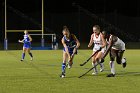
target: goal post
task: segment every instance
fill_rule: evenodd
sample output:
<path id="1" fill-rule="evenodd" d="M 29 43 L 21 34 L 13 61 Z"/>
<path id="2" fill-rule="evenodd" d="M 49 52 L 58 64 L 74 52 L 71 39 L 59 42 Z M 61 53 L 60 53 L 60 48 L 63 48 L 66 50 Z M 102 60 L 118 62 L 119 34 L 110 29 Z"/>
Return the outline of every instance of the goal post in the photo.
<path id="1" fill-rule="evenodd" d="M 8 45 L 7 32 L 7 0 L 5 0 L 5 32 L 4 45 L 4 50 L 8 50 Z"/>
<path id="2" fill-rule="evenodd" d="M 42 32 L 42 30 L 30 30 L 26 29 L 24 30 L 7 30 L 7 32 L 12 33 L 20 32 L 24 32 L 26 30 L 29 32 Z"/>
<path id="3" fill-rule="evenodd" d="M 7 33 L 11 33 L 9 32 L 13 33 L 20 32 L 24 32 L 24 30 L 28 30 L 30 32 L 41 32 L 41 47 L 44 47 L 44 0 L 40 1 L 42 2 L 41 5 L 42 6 L 41 9 L 42 13 L 41 14 L 41 29 L 39 30 L 35 30 L 29 29 L 31 30 L 26 29 L 22 30 L 18 30 L 12 29 L 14 30 L 7 29 L 7 21 L 8 23 L 7 16 L 7 0 L 5 0 L 5 5 L 4 3 L 5 8 L 4 12 L 5 10 L 5 32 L 4 45 L 4 50 L 8 50 L 8 38 Z"/>

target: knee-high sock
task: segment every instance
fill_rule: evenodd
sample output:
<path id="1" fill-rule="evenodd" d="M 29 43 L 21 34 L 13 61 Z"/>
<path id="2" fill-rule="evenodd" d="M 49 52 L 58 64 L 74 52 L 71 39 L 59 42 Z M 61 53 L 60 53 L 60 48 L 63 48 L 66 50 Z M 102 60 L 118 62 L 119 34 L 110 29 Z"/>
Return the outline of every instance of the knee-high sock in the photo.
<path id="1" fill-rule="evenodd" d="M 104 63 L 100 63 L 100 68 L 104 69 Z M 101 62 L 101 59 L 98 61 Z"/>
<path id="2" fill-rule="evenodd" d="M 100 68 L 104 69 L 104 64 L 102 63 L 100 63 Z"/>
<path id="3" fill-rule="evenodd" d="M 66 63 L 62 63 L 62 72 L 64 72 L 65 74 Z"/>
<path id="4" fill-rule="evenodd" d="M 31 52 L 29 53 L 30 57 L 34 57 L 33 56 Z"/>
<path id="5" fill-rule="evenodd" d="M 22 53 L 22 59 L 26 58 L 25 57 L 25 53 Z"/>
<path id="6" fill-rule="evenodd" d="M 114 61 L 110 61 L 110 66 L 112 75 L 113 74 L 115 74 L 115 65 Z"/>
<path id="7" fill-rule="evenodd" d="M 97 61 L 96 63 L 92 63 L 92 66 L 95 68 L 93 68 L 94 72 L 98 72 L 97 67 L 94 67 L 95 66 L 97 65 Z"/>

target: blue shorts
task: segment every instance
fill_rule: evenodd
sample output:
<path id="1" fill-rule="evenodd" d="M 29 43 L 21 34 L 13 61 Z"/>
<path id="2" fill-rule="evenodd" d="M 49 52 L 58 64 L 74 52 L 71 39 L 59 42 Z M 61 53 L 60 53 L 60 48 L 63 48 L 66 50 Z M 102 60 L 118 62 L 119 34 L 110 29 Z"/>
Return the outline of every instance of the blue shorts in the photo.
<path id="1" fill-rule="evenodd" d="M 66 47 L 68 48 L 68 52 L 69 52 L 71 56 L 73 53 L 74 48 L 70 48 Z M 65 47 L 63 50 L 66 52 Z M 74 54 L 77 54 L 77 50 L 76 53 Z"/>
<path id="2" fill-rule="evenodd" d="M 26 48 L 31 48 L 31 43 L 24 43 L 23 47 Z"/>

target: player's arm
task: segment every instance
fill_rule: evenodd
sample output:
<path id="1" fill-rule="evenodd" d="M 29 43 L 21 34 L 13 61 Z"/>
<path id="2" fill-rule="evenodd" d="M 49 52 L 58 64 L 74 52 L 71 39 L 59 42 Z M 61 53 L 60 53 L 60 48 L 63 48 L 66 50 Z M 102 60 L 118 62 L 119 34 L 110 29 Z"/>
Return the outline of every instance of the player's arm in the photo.
<path id="1" fill-rule="evenodd" d="M 94 41 L 93 40 L 93 35 L 92 33 L 89 44 L 88 43 L 88 47 L 91 47 Z"/>
<path id="2" fill-rule="evenodd" d="M 63 48 L 64 46 L 66 53 L 68 54 L 69 60 L 71 58 L 70 55 L 70 54 L 67 47 L 66 42 L 65 44 L 64 39 L 63 37 L 61 41 L 63 45 Z"/>
<path id="3" fill-rule="evenodd" d="M 31 43 L 32 41 L 32 39 L 30 35 L 28 35 L 28 36 L 30 40 Z"/>
<path id="4" fill-rule="evenodd" d="M 19 43 L 24 43 L 24 39 L 22 40 L 18 40 Z"/>
<path id="5" fill-rule="evenodd" d="M 112 36 L 109 41 L 109 43 L 107 49 L 102 57 L 103 60 L 107 55 L 111 49 L 112 45 L 113 47 L 114 42 L 113 38 L 115 37 L 113 36 Z"/>

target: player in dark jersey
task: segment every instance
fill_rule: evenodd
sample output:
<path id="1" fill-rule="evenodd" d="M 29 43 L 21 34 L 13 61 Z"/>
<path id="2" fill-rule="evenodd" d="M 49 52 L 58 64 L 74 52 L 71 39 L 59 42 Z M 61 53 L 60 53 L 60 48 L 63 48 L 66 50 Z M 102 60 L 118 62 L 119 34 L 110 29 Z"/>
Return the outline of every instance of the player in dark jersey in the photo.
<path id="1" fill-rule="evenodd" d="M 21 61 L 23 61 L 25 57 L 25 52 L 27 51 L 29 54 L 31 58 L 31 62 L 33 60 L 33 56 L 31 52 L 30 53 L 31 47 L 31 43 L 32 39 L 30 35 L 29 35 L 27 30 L 25 30 L 24 33 L 24 39 L 23 40 L 19 40 L 20 43 L 23 43 L 23 50 L 22 57 Z"/>
<path id="2" fill-rule="evenodd" d="M 123 68 L 127 67 L 126 66 L 126 59 L 127 58 L 123 57 L 123 55 L 125 51 L 125 43 L 119 38 L 111 32 L 105 32 L 107 33 L 102 33 L 106 35 L 107 39 L 108 45 L 107 49 L 102 57 L 102 62 L 104 62 L 104 60 L 108 53 L 110 53 L 110 62 L 111 74 L 107 75 L 107 77 L 115 77 L 115 61 L 114 63 L 116 57 L 116 61 L 118 64 L 122 64 Z"/>
<path id="3" fill-rule="evenodd" d="M 62 73 L 60 77 L 64 78 L 65 76 L 65 72 L 66 66 L 67 68 L 66 62 L 68 59 L 68 68 L 72 68 L 71 67 L 73 63 L 73 59 L 75 54 L 77 54 L 77 49 L 79 48 L 80 44 L 79 40 L 78 40 L 74 34 L 70 34 L 69 30 L 66 25 L 65 27 L 64 25 L 63 29 L 62 34 L 63 32 L 63 37 L 61 41 L 63 45 L 64 49 L 63 50 L 63 56 L 62 69 Z"/>

